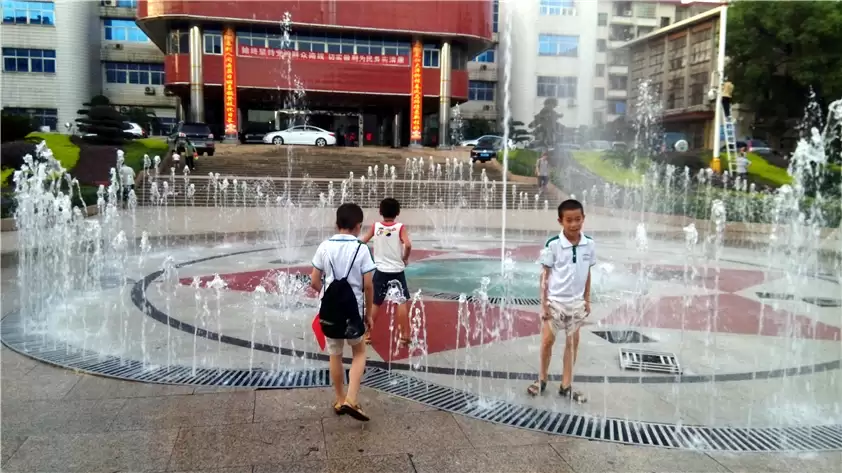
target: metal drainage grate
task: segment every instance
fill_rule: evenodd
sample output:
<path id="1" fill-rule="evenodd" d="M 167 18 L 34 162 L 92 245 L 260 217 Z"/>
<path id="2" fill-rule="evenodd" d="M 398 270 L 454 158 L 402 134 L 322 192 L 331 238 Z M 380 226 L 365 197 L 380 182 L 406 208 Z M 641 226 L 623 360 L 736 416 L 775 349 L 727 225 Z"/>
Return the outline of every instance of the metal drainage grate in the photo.
<path id="1" fill-rule="evenodd" d="M 676 355 L 666 352 L 661 352 L 651 351 L 629 348 L 619 348 L 619 354 L 620 366 L 624 369 L 665 373 L 679 375 L 681 371 Z"/>
<path id="2" fill-rule="evenodd" d="M 488 297 L 488 304 L 498 305 L 503 302 L 507 302 L 508 304 L 522 306 L 540 306 L 540 299 L 536 298 L 513 298 L 507 299 L 499 297 Z M 458 301 L 460 297 L 460 294 L 444 292 L 436 292 L 434 293 L 425 294 L 425 296 L 437 299 L 453 301 Z M 466 302 L 472 302 L 476 299 L 471 295 L 466 295 Z"/>
<path id="3" fill-rule="evenodd" d="M 66 368 L 119 379 L 152 383 L 206 386 L 268 388 L 280 389 L 287 388 L 330 387 L 329 369 L 315 369 L 289 370 L 274 372 L 261 369 L 233 369 L 195 368 L 184 366 L 153 366 L 136 361 L 98 353 L 74 347 L 63 342 L 50 339 L 37 335 L 25 335 L 19 324 L 10 319 L 11 315 L 3 319 L 1 331 L 3 343 L 9 348 L 26 356 L 51 364 Z"/>
<path id="4" fill-rule="evenodd" d="M 364 385 L 394 396 L 400 397 L 453 413 L 503 425 L 553 434 L 626 444 L 697 450 L 743 452 L 769 452 L 780 451 L 807 452 L 842 449 L 842 425 L 775 428 L 739 428 L 692 426 L 643 422 L 551 411 L 497 400 L 484 400 L 474 394 L 379 369 L 368 369 L 364 381 Z"/>
<path id="5" fill-rule="evenodd" d="M 793 300 L 795 295 L 790 294 L 782 293 L 760 292 L 756 292 L 756 294 L 759 298 L 764 299 L 788 300 Z"/>
<path id="6" fill-rule="evenodd" d="M 810 297 L 806 297 L 802 299 L 805 302 L 815 305 L 819 307 L 829 307 L 833 308 L 838 307 L 842 307 L 842 302 L 838 299 L 830 298 Z"/>
<path id="7" fill-rule="evenodd" d="M 363 379 L 363 385 L 382 392 L 453 413 L 508 426 L 552 434 L 619 443 L 681 449 L 740 452 L 805 452 L 842 450 L 842 425 L 772 428 L 723 428 L 643 422 L 551 411 L 499 400 L 485 400 L 472 393 L 420 380 L 414 377 L 377 368 L 368 368 Z M 48 340 L 39 336 L 23 336 L 22 328 L 11 315 L 2 320 L 0 331 L 4 344 L 17 352 L 51 364 L 100 375 L 134 381 L 168 384 L 233 387 L 251 387 L 257 389 L 320 387 L 330 386 L 328 369 L 293 370 L 275 373 L 258 370 L 192 369 L 187 367 L 145 368 L 141 363 L 74 348 L 62 342 Z"/>
<path id="8" fill-rule="evenodd" d="M 656 341 L 648 337 L 647 336 L 636 331 L 625 331 L 619 330 L 617 331 L 593 331 L 592 333 L 600 337 L 613 344 L 642 343 L 648 343 Z"/>

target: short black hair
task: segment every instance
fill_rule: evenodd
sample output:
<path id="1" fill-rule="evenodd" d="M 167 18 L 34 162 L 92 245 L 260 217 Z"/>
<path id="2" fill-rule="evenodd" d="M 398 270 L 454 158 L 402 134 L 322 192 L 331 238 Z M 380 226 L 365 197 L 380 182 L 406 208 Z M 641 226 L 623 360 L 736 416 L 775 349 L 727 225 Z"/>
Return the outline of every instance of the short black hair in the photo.
<path id="1" fill-rule="evenodd" d="M 563 212 L 568 211 L 580 210 L 584 215 L 584 208 L 582 204 L 577 200 L 573 199 L 569 199 L 564 201 L 559 205 L 558 210 L 558 216 L 560 219 L 563 215 Z"/>
<path id="2" fill-rule="evenodd" d="M 336 225 L 339 230 L 353 230 L 363 222 L 364 217 L 362 208 L 354 203 L 346 203 L 339 206 L 336 213 Z"/>
<path id="3" fill-rule="evenodd" d="M 380 213 L 384 218 L 389 219 L 393 219 L 397 217 L 400 213 L 400 203 L 397 199 L 391 198 L 386 198 L 381 201 L 379 208 Z"/>

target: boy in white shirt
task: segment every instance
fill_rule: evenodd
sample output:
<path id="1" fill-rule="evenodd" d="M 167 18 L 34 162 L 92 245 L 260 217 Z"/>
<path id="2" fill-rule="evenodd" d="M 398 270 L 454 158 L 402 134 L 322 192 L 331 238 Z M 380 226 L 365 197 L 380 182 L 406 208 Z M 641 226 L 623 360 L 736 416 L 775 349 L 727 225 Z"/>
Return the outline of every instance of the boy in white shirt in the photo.
<path id="1" fill-rule="evenodd" d="M 590 305 L 591 268 L 595 263 L 595 251 L 593 239 L 580 232 L 585 218 L 582 204 L 575 200 L 570 199 L 561 203 L 558 209 L 558 220 L 562 227 L 562 233 L 548 240 L 540 256 L 542 271 L 540 279 L 542 310 L 542 330 L 540 378 L 527 388 L 527 393 L 536 396 L 543 393 L 546 388 L 549 367 L 553 346 L 558 332 L 564 330 L 566 336 L 563 363 L 562 381 L 559 390 L 560 396 L 582 403 L 587 401 L 583 394 L 572 389 L 573 368 L 577 357 L 580 329 L 591 310 Z"/>
<path id="2" fill-rule="evenodd" d="M 360 421 L 368 421 L 369 417 L 362 410 L 357 400 L 366 361 L 366 350 L 363 338 L 367 326 L 371 326 L 373 290 L 372 277 L 375 267 L 369 249 L 358 240 L 363 219 L 363 211 L 357 204 L 345 203 L 337 209 L 336 218 L 337 234 L 320 244 L 312 260 L 311 287 L 321 293 L 322 289 L 319 317 L 322 330 L 325 336 L 330 357 L 330 373 L 336 396 L 333 406 L 336 415 L 347 414 Z M 346 343 L 351 346 L 353 357 L 348 377 L 349 381 L 348 392 L 344 392 L 343 348 Z"/>
<path id="3" fill-rule="evenodd" d="M 386 198 L 380 202 L 380 213 L 384 220 L 373 224 L 361 241 L 366 244 L 373 239 L 374 261 L 377 268 L 373 276 L 374 294 L 372 320 L 376 317 L 380 307 L 385 301 L 390 286 L 400 285 L 403 302 L 398 304 L 397 317 L 400 345 L 407 347 L 410 343 L 408 313 L 410 296 L 404 272 L 408 262 L 412 247 L 408 231 L 405 225 L 396 221 L 400 213 L 400 202 L 393 198 Z M 370 343 L 370 330 L 366 335 L 366 342 Z"/>
<path id="4" fill-rule="evenodd" d="M 736 168 L 738 176 L 744 181 L 747 179 L 747 168 L 751 165 L 751 161 L 747 158 L 746 151 L 746 147 L 741 147 L 736 158 Z"/>

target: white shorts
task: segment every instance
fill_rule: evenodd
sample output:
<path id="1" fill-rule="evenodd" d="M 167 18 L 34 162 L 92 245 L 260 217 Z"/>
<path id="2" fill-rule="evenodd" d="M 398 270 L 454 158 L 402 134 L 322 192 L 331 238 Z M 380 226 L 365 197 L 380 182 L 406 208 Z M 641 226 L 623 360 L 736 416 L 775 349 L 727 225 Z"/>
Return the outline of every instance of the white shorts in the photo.
<path id="1" fill-rule="evenodd" d="M 354 339 L 334 339 L 326 337 L 326 347 L 329 355 L 334 356 L 342 356 L 345 343 L 352 347 L 357 345 L 363 342 L 363 337 L 359 337 Z"/>
<path id="2" fill-rule="evenodd" d="M 588 315 L 585 310 L 585 302 L 583 300 L 567 303 L 562 303 L 554 301 L 549 301 L 549 326 L 554 336 L 560 331 L 564 330 L 567 336 L 571 335 L 580 329 L 584 324 L 585 319 Z"/>

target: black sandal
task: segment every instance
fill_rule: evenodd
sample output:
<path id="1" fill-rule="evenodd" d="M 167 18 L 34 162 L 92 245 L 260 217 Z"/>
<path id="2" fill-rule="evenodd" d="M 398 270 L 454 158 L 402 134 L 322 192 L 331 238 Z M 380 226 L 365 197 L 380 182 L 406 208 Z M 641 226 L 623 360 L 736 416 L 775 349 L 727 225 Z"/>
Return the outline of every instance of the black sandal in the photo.
<path id="1" fill-rule="evenodd" d="M 567 387 L 559 386 L 559 396 L 570 399 L 580 404 L 588 402 L 586 397 L 583 393 L 576 391 L 572 391 L 572 385 Z"/>
<path id="2" fill-rule="evenodd" d="M 527 394 L 531 395 L 531 396 L 535 397 L 542 393 L 546 390 L 547 382 L 545 381 L 537 380 L 531 384 L 527 389 Z"/>
<path id="3" fill-rule="evenodd" d="M 344 413 L 342 410 L 342 404 L 337 402 L 338 403 L 333 404 L 333 409 L 335 414 L 338 416 L 344 415 Z"/>
<path id="4" fill-rule="evenodd" d="M 340 410 L 341 414 L 346 414 L 359 421 L 366 422 L 370 420 L 370 419 L 362 410 L 359 404 L 353 405 L 346 403 L 342 405 Z"/>

